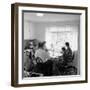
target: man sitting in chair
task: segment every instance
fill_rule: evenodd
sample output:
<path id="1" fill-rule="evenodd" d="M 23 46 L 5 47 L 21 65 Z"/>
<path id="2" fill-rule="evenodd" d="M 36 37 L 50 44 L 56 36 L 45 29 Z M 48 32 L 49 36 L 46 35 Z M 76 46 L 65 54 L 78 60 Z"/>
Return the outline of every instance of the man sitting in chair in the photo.
<path id="1" fill-rule="evenodd" d="M 72 50 L 71 50 L 69 42 L 66 42 L 65 44 L 66 46 L 65 55 L 65 59 L 68 63 L 69 60 L 69 63 L 72 59 L 73 53 L 72 55 Z"/>

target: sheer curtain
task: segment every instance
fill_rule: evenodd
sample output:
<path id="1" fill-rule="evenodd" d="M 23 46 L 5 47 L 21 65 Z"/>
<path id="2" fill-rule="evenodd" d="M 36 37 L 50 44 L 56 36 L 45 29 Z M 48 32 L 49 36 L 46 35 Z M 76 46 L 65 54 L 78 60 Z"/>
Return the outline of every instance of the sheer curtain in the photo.
<path id="1" fill-rule="evenodd" d="M 78 25 L 64 25 L 60 26 L 52 27 L 47 27 L 46 30 L 46 43 L 47 41 L 46 45 L 49 50 L 50 55 L 54 57 L 55 55 L 55 57 L 60 55 L 61 49 L 64 45 L 65 47 L 65 42 L 69 42 L 70 44 L 70 46 L 74 52 L 75 51 L 78 50 Z"/>

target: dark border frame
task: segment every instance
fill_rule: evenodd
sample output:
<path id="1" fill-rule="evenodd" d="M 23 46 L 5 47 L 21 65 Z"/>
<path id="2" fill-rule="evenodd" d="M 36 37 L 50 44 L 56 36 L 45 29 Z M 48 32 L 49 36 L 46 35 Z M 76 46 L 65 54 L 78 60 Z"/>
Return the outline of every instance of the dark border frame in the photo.
<path id="1" fill-rule="evenodd" d="M 88 54 L 87 48 L 88 50 L 88 37 L 87 39 L 88 35 L 87 37 L 88 33 L 88 29 L 87 31 L 88 27 L 88 22 L 87 24 L 88 20 L 87 22 L 88 18 L 88 9 L 87 7 L 83 7 L 79 6 L 78 7 L 76 6 L 70 6 L 54 5 L 39 4 L 25 3 L 14 3 L 16 4 L 12 4 L 11 7 L 11 86 L 17 87 L 28 86 L 34 86 L 49 85 L 54 85 L 63 84 L 67 84 L 82 83 L 87 83 L 88 81 L 88 62 L 87 58 L 88 60 L 87 56 Z M 51 82 L 43 83 L 27 84 L 18 84 L 18 7 L 20 6 L 35 7 L 50 8 L 57 8 L 70 9 L 81 10 L 85 10 L 85 31 L 86 29 L 85 36 L 85 47 L 86 45 L 85 50 L 85 57 L 86 55 L 85 62 L 86 60 L 85 64 L 86 68 L 85 66 L 85 80 L 76 81 L 72 81 L 58 82 Z"/>

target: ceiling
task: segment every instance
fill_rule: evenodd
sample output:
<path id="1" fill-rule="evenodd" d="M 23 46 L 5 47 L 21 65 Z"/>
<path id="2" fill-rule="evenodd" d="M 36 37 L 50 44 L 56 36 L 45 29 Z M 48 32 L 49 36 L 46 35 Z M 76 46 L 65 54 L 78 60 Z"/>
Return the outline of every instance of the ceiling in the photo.
<path id="1" fill-rule="evenodd" d="M 79 21 L 80 19 L 80 15 L 74 14 L 55 14 L 47 13 L 43 13 L 43 16 L 37 16 L 37 13 L 32 12 L 34 13 L 29 12 L 25 12 L 24 15 L 24 19 L 25 21 L 38 22 L 55 22 L 60 21 L 58 22 L 67 21 Z"/>

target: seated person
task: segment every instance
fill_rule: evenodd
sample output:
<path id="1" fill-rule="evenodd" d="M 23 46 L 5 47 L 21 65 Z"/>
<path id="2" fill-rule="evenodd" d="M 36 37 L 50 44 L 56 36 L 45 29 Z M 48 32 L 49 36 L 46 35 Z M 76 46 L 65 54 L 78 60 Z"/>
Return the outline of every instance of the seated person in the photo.
<path id="1" fill-rule="evenodd" d="M 66 54 L 66 50 L 65 47 L 62 47 L 62 53 L 61 51 L 62 55 L 63 60 L 64 59 Z"/>
<path id="2" fill-rule="evenodd" d="M 29 51 L 26 50 L 24 53 L 24 70 L 26 71 L 30 71 L 30 60 L 29 55 Z"/>
<path id="3" fill-rule="evenodd" d="M 72 55 L 73 57 L 72 51 L 70 47 L 69 42 L 66 42 L 65 44 L 66 48 L 65 53 L 65 59 L 68 63 L 68 61 L 72 61 Z"/>
<path id="4" fill-rule="evenodd" d="M 42 62 L 46 62 L 50 57 L 48 52 L 46 52 L 45 47 L 45 43 L 39 43 L 38 48 L 35 53 L 35 57 L 37 58 L 37 57 L 41 58 Z"/>
<path id="5" fill-rule="evenodd" d="M 52 72 L 52 61 L 48 59 L 50 59 L 49 53 L 47 52 L 46 49 L 45 49 L 46 47 L 45 47 L 45 42 L 42 43 L 39 43 L 39 45 L 38 45 L 38 49 L 36 50 L 36 52 L 35 52 L 35 57 L 37 59 L 37 62 L 38 62 L 38 59 L 42 61 L 37 64 L 38 71 L 37 71 L 39 74 L 40 72 L 44 74 L 44 76 L 48 76 L 51 75 Z M 37 59 L 37 58 L 39 58 Z"/>
<path id="6" fill-rule="evenodd" d="M 66 63 L 66 51 L 65 47 L 62 47 L 62 54 L 63 64 Z"/>
<path id="7" fill-rule="evenodd" d="M 65 51 L 66 53 L 66 51 L 65 47 L 62 47 L 61 50 L 63 50 L 59 53 L 62 53 L 62 56 L 57 57 L 59 58 L 58 65 L 57 63 L 58 67 L 59 67 L 63 66 L 65 62 L 66 55 Z"/>
<path id="8" fill-rule="evenodd" d="M 33 44 L 34 43 L 30 42 L 29 47 L 29 49 L 25 49 L 24 56 L 24 70 L 25 70 L 29 72 L 33 71 L 34 67 L 34 59 L 35 61 L 34 53 L 34 49 Z"/>
<path id="9" fill-rule="evenodd" d="M 62 71 L 63 71 L 64 61 L 65 49 L 65 47 L 62 47 L 62 51 L 59 53 L 62 53 L 62 56 L 60 56 L 59 55 L 58 60 L 53 60 L 53 75 L 61 75 Z"/>
<path id="10" fill-rule="evenodd" d="M 67 63 L 72 61 L 72 56 L 73 58 L 72 51 L 68 42 L 65 43 L 66 47 L 67 48 L 63 47 L 62 48 L 62 55 L 63 63 Z"/>

